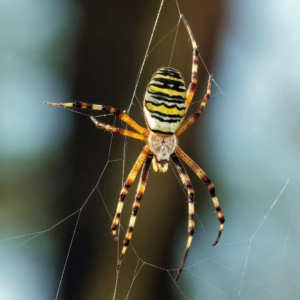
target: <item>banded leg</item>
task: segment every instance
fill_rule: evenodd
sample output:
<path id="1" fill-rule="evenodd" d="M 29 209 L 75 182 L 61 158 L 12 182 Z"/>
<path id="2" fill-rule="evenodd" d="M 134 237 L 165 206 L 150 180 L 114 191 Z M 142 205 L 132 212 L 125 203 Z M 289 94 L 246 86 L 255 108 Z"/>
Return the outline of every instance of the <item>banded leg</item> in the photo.
<path id="1" fill-rule="evenodd" d="M 128 129 L 119 128 L 109 125 L 106 124 L 98 121 L 95 117 L 91 117 L 91 119 L 97 128 L 106 130 L 107 131 L 114 133 L 116 133 L 136 139 L 138 139 L 147 142 L 147 137 L 141 134 L 132 131 L 126 130 Z"/>
<path id="2" fill-rule="evenodd" d="M 179 159 L 174 152 L 171 156 L 171 157 L 174 163 L 179 174 L 185 189 L 187 190 L 188 196 L 188 208 L 189 212 L 188 225 L 188 234 L 189 234 L 184 254 L 179 271 L 175 280 L 177 281 L 179 278 L 182 271 L 184 267 L 187 256 L 192 242 L 194 231 L 195 226 L 194 217 L 194 190 L 192 186 L 192 184 L 188 175 L 184 167 Z"/>
<path id="3" fill-rule="evenodd" d="M 100 111 L 106 111 L 117 116 L 117 117 L 123 121 L 138 132 L 138 133 L 147 135 L 148 131 L 148 130 L 142 127 L 135 122 L 130 116 L 118 109 L 108 106 L 93 104 L 82 102 L 80 102 L 76 101 L 78 102 L 68 103 L 61 103 L 43 102 L 43 104 L 51 106 L 68 108 L 71 107 L 82 109 L 86 109 Z"/>
<path id="4" fill-rule="evenodd" d="M 186 129 L 194 123 L 203 112 L 206 106 L 206 105 L 210 98 L 211 93 L 211 89 L 212 75 L 210 75 L 208 81 L 207 90 L 205 95 L 199 107 L 196 112 L 191 115 L 180 127 L 176 132 L 176 136 L 178 136 L 183 133 Z"/>
<path id="5" fill-rule="evenodd" d="M 203 170 L 180 148 L 178 146 L 175 151 L 176 154 L 189 166 L 208 188 L 215 208 L 217 213 L 218 218 L 220 223 L 218 235 L 213 245 L 214 246 L 219 242 L 223 230 L 225 219 L 221 209 L 215 192 L 215 188 L 214 185 Z"/>
<path id="6" fill-rule="evenodd" d="M 138 185 L 137 192 L 133 206 L 132 213 L 129 223 L 126 235 L 123 243 L 123 247 L 120 255 L 117 267 L 117 269 L 119 269 L 128 246 L 132 237 L 132 234 L 134 227 L 138 210 L 140 206 L 140 203 L 144 194 L 146 185 L 148 179 L 151 163 L 153 156 L 150 152 L 145 160 L 141 174 L 139 183 Z"/>
<path id="7" fill-rule="evenodd" d="M 192 45 L 193 49 L 192 64 L 192 69 L 191 82 L 188 88 L 186 96 L 186 112 L 187 112 L 193 98 L 194 94 L 196 90 L 198 79 L 198 69 L 199 53 L 196 41 L 193 34 L 190 26 L 186 19 L 182 14 L 181 18 L 185 27 L 189 35 Z"/>
<path id="8" fill-rule="evenodd" d="M 115 216 L 113 220 L 111 228 L 113 237 L 116 241 L 117 240 L 116 236 L 116 232 L 119 224 L 120 218 L 122 211 L 126 195 L 127 195 L 129 189 L 133 183 L 140 169 L 146 158 L 149 153 L 149 146 L 147 145 L 140 154 L 130 172 L 126 180 L 120 193 L 118 205 L 117 207 Z"/>

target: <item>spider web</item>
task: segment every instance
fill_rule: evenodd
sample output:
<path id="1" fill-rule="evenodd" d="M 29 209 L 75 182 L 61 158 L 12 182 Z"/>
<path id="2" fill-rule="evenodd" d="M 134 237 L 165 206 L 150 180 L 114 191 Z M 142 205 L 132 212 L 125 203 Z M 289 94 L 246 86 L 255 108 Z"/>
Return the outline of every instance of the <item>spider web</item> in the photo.
<path id="1" fill-rule="evenodd" d="M 187 151 L 202 168 L 206 170 L 216 186 L 218 197 L 226 218 L 225 229 L 220 243 L 215 247 L 210 247 L 217 233 L 218 223 L 207 189 L 189 171 L 196 193 L 196 209 L 197 213 L 196 232 L 184 271 L 179 281 L 174 281 L 182 256 L 186 241 L 187 213 L 186 195 L 175 172 L 170 171 L 166 174 L 151 174 L 138 218 L 132 243 L 126 254 L 119 275 L 115 269 L 124 234 L 120 229 L 120 242 L 116 243 L 111 239 L 109 229 L 121 186 L 141 148 L 140 144 L 101 132 L 89 133 L 88 138 L 91 147 L 99 150 L 99 157 L 85 153 L 79 155 L 85 165 L 97 167 L 96 176 L 89 175 L 89 168 L 79 175 L 81 184 L 77 187 L 67 179 L 62 182 L 56 181 L 57 194 L 61 194 L 62 185 L 69 187 L 64 197 L 60 196 L 59 207 L 50 210 L 51 215 L 55 215 L 58 221 L 48 220 L 41 214 L 38 227 L 47 229 L 3 238 L 1 242 L 2 271 L 0 296 L 4 299 L 41 299 L 35 292 L 37 283 L 42 283 L 44 299 L 62 299 L 64 294 L 85 299 L 153 299 L 151 293 L 160 291 L 160 299 L 298 299 L 300 294 L 300 275 L 297 265 L 299 258 L 298 183 L 296 154 L 288 141 L 286 129 L 294 128 L 277 117 L 278 125 L 272 123 L 271 114 L 277 112 L 284 116 L 292 113 L 282 107 L 283 98 L 274 93 L 272 103 L 266 98 L 262 100 L 266 88 L 275 91 L 275 87 L 260 74 L 255 73 L 259 80 L 250 85 L 247 93 L 238 74 L 253 75 L 246 73 L 251 67 L 238 56 L 233 57 L 237 67 L 233 70 L 227 59 L 232 57 L 227 52 L 234 51 L 234 42 L 223 42 L 213 87 L 213 96 L 195 128 L 190 130 L 194 136 L 183 136 L 179 143 L 184 150 L 195 148 L 194 153 Z M 134 89 L 133 96 L 125 106 L 132 116 L 143 124 L 139 105 L 147 82 L 156 68 L 169 62 L 172 55 L 172 64 L 181 70 L 187 82 L 190 76 L 191 50 L 184 27 L 174 27 L 178 21 L 178 10 L 185 14 L 184 9 L 170 1 L 166 3 L 162 2 L 156 4 L 155 10 L 162 8 L 151 20 L 155 24 L 167 19 L 166 10 L 172 10 L 174 23 L 168 30 L 165 23 L 161 26 L 165 34 L 154 32 L 154 39 L 151 44 L 148 37 L 149 52 L 145 57 L 145 68 Z M 121 222 L 126 230 L 136 186 L 134 184 L 126 200 Z M 14 296 L 13 292 L 25 279 L 21 274 L 29 276 L 37 272 L 41 278 L 32 275 L 35 283 L 26 287 L 22 284 L 22 295 Z M 201 87 L 201 81 L 191 109 L 195 110 L 204 92 L 206 79 Z M 101 120 L 110 124 L 123 125 L 111 116 L 101 115 Z M 50 112 L 57 119 L 67 118 L 65 110 Z M 168 56 L 162 57 L 169 35 L 171 37 Z M 199 37 L 191 19 L 186 15 L 198 42 Z M 248 45 L 241 37 L 239 45 L 244 52 Z M 78 271 L 83 263 L 86 267 L 84 275 Z M 152 64 L 151 57 L 157 60 L 157 66 L 146 66 Z M 87 128 L 94 129 L 87 118 L 79 118 L 87 120 Z M 290 145 L 289 152 L 285 151 L 281 145 Z M 265 70 L 269 70 L 269 61 L 265 59 Z M 174 33 L 177 37 L 173 54 Z M 234 28 L 233 33 L 239 38 L 239 32 Z M 179 49 L 182 40 L 184 45 L 182 53 Z M 225 87 L 229 92 L 224 93 L 220 87 Z M 99 149 L 99 134 L 101 138 L 101 144 Z M 26 207 L 32 209 L 27 202 Z M 98 100 L 88 102 L 103 102 Z"/>

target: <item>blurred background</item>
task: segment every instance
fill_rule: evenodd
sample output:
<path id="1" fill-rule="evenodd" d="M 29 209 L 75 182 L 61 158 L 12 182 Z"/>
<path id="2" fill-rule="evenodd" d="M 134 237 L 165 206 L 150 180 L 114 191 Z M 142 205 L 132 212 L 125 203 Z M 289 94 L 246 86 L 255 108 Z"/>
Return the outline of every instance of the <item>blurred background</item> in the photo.
<path id="1" fill-rule="evenodd" d="M 124 1 L 16 0 L 0 2 L 0 182 L 0 262 L 0 299 L 112 299 L 115 291 L 118 244 L 111 239 L 110 226 L 124 177 L 128 174 L 143 145 L 140 141 L 124 139 L 96 129 L 87 115 L 42 105 L 42 101 L 61 102 L 83 101 L 128 109 L 159 7 L 160 1 Z M 299 20 L 300 4 L 295 1 L 196 1 L 179 1 L 180 9 L 190 23 L 204 61 L 221 90 L 214 84 L 212 88 L 212 97 L 203 115 L 180 139 L 180 145 L 208 174 L 215 185 L 218 197 L 226 219 L 225 229 L 219 246 L 211 247 L 219 226 L 207 188 L 189 171 L 196 193 L 196 210 L 200 220 L 196 224 L 196 232 L 186 265 L 177 287 L 169 275 L 175 278 L 176 271 L 164 271 L 179 268 L 187 238 L 187 208 L 186 197 L 172 169 L 166 174 L 151 173 L 132 239 L 135 251 L 128 249 L 118 278 L 115 299 L 192 299 L 300 299 L 299 242 L 299 132 L 299 105 L 300 59 Z M 169 0 L 164 3 L 151 48 L 160 41 L 147 58 L 130 113 L 141 125 L 145 125 L 140 107 L 147 84 L 156 69 L 169 64 L 175 32 L 159 41 L 173 30 L 179 19 L 176 2 Z M 181 71 L 188 85 L 191 71 L 191 47 L 185 28 L 180 25 L 171 64 Z M 199 85 L 190 112 L 196 109 L 206 90 L 208 75 L 201 61 L 199 67 Z M 121 223 L 127 227 L 136 187 L 135 183 L 126 199 Z M 101 121 L 123 127 L 113 116 L 102 116 Z M 135 272 L 141 265 L 146 262 L 135 278 Z M 290 183 L 280 195 L 288 179 Z M 121 231 L 120 246 L 124 236 Z"/>

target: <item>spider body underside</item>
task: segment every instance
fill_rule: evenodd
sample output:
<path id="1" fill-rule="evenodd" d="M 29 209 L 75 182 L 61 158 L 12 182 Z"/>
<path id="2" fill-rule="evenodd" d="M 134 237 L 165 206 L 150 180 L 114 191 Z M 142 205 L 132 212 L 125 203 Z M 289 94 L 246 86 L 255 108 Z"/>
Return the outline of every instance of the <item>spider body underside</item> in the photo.
<path id="1" fill-rule="evenodd" d="M 129 189 L 133 183 L 140 169 L 142 169 L 129 223 L 117 267 L 119 269 L 128 246 L 130 242 L 137 215 L 145 189 L 151 164 L 155 172 L 167 172 L 170 159 L 173 161 L 188 195 L 188 239 L 179 271 L 175 280 L 178 280 L 184 266 L 193 238 L 195 224 L 194 217 L 194 189 L 181 160 L 188 165 L 208 188 L 220 223 L 218 235 L 213 247 L 220 239 L 223 229 L 225 220 L 218 201 L 213 184 L 206 174 L 178 145 L 178 136 L 194 123 L 202 113 L 210 98 L 212 77 L 210 74 L 208 81 L 207 91 L 198 109 L 183 122 L 186 113 L 194 96 L 198 79 L 198 65 L 199 55 L 196 42 L 190 27 L 185 17 L 181 14 L 181 18 L 189 35 L 193 48 L 193 58 L 191 82 L 187 90 L 183 79 L 179 71 L 169 67 L 164 67 L 155 72 L 147 87 L 144 100 L 144 113 L 147 129 L 139 125 L 126 113 L 112 107 L 81 102 L 67 103 L 56 103 L 44 102 L 44 104 L 55 106 L 106 111 L 112 113 L 133 128 L 136 132 L 102 123 L 92 116 L 91 119 L 97 128 L 144 141 L 146 145 L 138 157 L 127 178 L 120 193 L 118 204 L 111 228 L 113 237 L 117 240 L 116 236 L 125 199 Z"/>

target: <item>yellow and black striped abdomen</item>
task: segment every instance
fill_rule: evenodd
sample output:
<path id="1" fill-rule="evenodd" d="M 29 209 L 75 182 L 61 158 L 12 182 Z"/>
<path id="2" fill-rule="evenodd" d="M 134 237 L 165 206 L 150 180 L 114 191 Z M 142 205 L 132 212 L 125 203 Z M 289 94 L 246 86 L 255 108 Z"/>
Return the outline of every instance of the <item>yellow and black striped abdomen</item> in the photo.
<path id="1" fill-rule="evenodd" d="M 186 90 L 184 81 L 179 71 L 168 67 L 162 67 L 153 76 L 147 88 L 144 101 L 144 113 L 148 127 L 154 132 L 165 134 L 174 134 L 181 124 L 185 116 L 186 106 L 185 102 L 186 98 Z"/>

